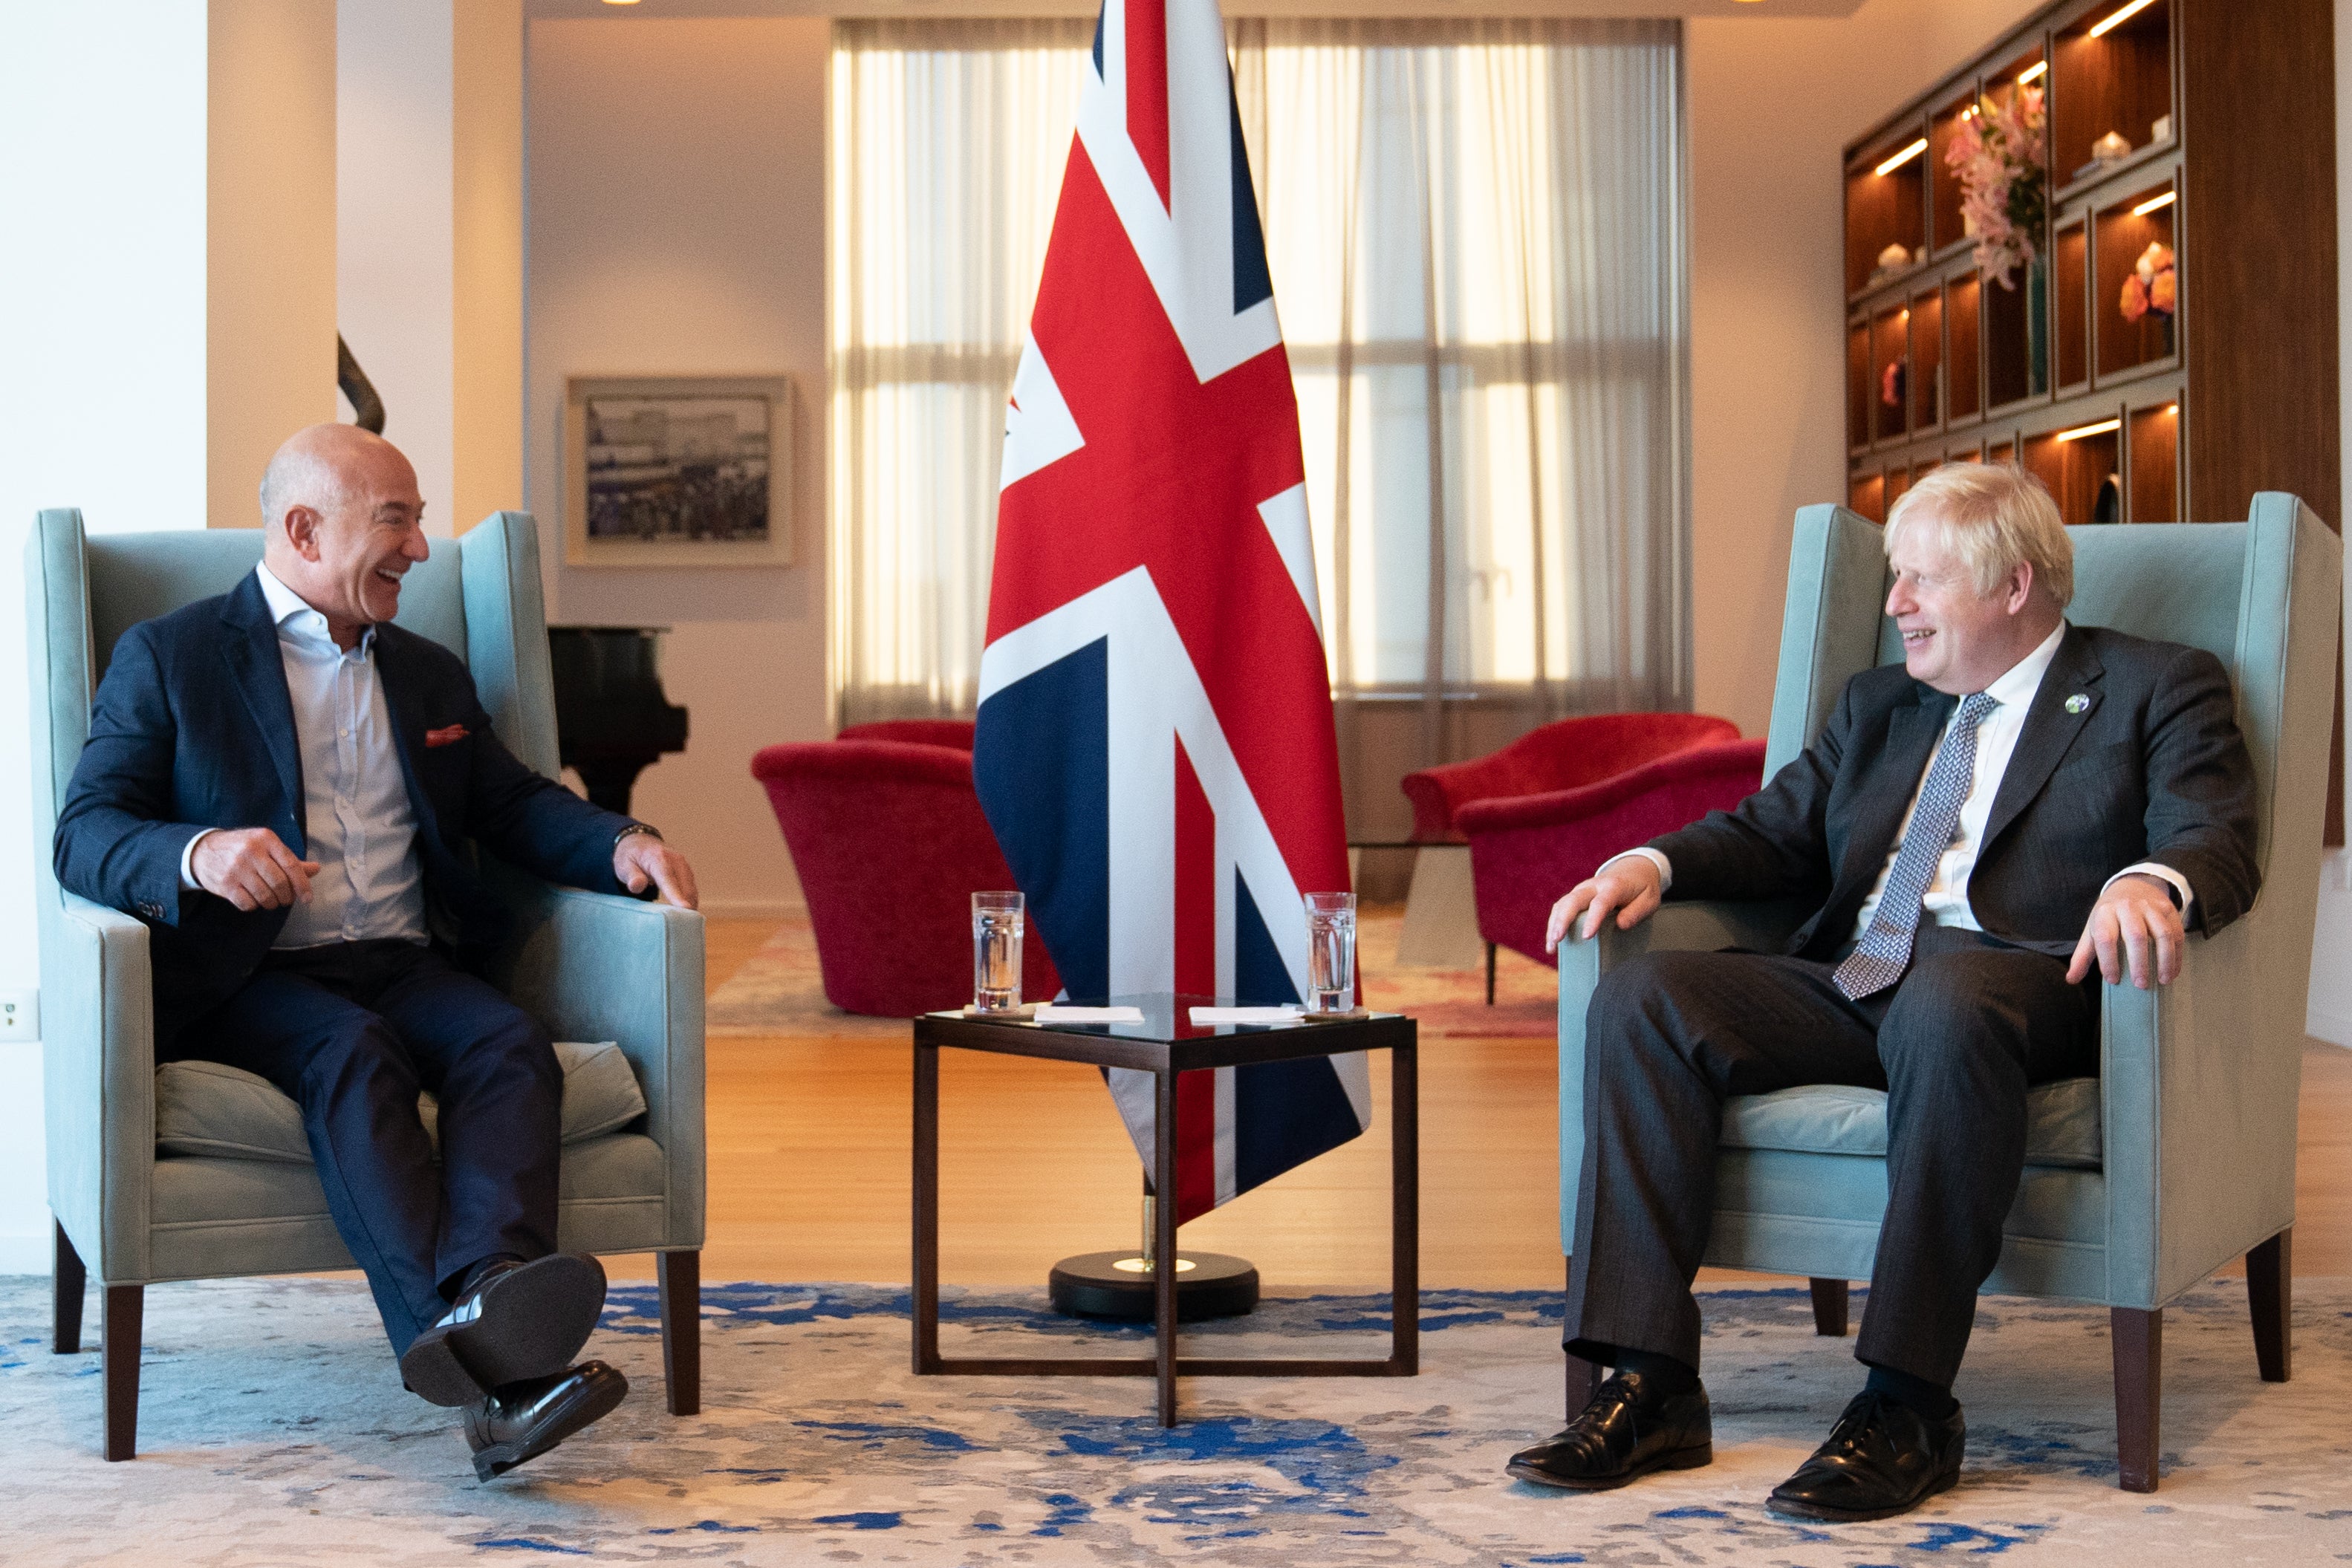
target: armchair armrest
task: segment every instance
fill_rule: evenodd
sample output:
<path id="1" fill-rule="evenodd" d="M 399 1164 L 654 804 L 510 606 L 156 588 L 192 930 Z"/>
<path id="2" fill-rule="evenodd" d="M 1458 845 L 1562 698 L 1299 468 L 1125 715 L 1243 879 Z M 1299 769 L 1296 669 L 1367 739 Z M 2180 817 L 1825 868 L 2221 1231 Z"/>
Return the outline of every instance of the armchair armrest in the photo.
<path id="1" fill-rule="evenodd" d="M 1801 899 L 1746 902 L 1694 901 L 1664 904 L 1647 920 L 1627 932 L 1608 921 L 1591 940 L 1566 940 L 1558 950 L 1559 984 L 1558 1090 L 1559 1103 L 1561 1244 L 1564 1254 L 1571 1251 L 1584 1150 L 1583 1119 L 1586 1066 L 1586 1016 L 1593 992 L 1605 972 L 1651 950 L 1716 950 L 1735 946 L 1766 952 L 1776 951 L 1812 911 L 1811 902 Z"/>
<path id="2" fill-rule="evenodd" d="M 85 1263 L 107 1283 L 142 1282 L 149 1272 L 148 1241 L 154 1143 L 153 1016 L 148 929 L 136 918 L 49 885 L 40 896 L 44 1110 L 48 1202 Z"/>
<path id="3" fill-rule="evenodd" d="M 616 1041 L 635 1071 L 647 1103 L 646 1132 L 665 1151 L 670 1173 L 667 1228 L 670 1246 L 700 1247 L 705 1216 L 704 923 L 699 914 L 633 898 L 553 886 L 513 874 L 500 881 L 524 934 L 510 951 L 499 984 L 517 1002 L 534 1013 L 557 1039 Z"/>
<path id="4" fill-rule="evenodd" d="M 2303 1039 L 2300 1028 L 2263 1027 L 2256 957 L 2269 910 L 2259 908 L 2211 937 L 2190 934 L 2178 978 L 2168 986 L 2141 990 L 2126 982 L 2102 987 L 2103 1163 L 2108 1203 L 2108 1302 L 2152 1310 L 2294 1222 L 2297 1103 Z"/>

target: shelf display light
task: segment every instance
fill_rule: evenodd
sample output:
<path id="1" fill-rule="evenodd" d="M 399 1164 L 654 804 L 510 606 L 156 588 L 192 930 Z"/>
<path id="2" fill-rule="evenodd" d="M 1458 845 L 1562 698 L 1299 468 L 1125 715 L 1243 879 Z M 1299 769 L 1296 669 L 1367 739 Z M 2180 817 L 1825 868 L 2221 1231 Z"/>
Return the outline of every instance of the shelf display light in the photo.
<path id="1" fill-rule="evenodd" d="M 1921 137 L 1914 141 L 1876 165 L 1874 172 L 1877 175 L 1884 176 L 1924 153 L 1928 148 L 1927 138 Z"/>
<path id="2" fill-rule="evenodd" d="M 2115 417 L 2058 432 L 2054 437 L 2057 442 L 2065 443 L 2117 431 L 2121 426 L 2120 417 Z"/>
<path id="3" fill-rule="evenodd" d="M 2145 216 L 2172 204 L 2177 199 L 2177 192 L 2168 190 L 2133 207 L 2132 216 Z"/>
<path id="4" fill-rule="evenodd" d="M 2089 29 L 2089 37 L 2099 38 L 2152 5 L 2156 0 L 2131 0 Z"/>

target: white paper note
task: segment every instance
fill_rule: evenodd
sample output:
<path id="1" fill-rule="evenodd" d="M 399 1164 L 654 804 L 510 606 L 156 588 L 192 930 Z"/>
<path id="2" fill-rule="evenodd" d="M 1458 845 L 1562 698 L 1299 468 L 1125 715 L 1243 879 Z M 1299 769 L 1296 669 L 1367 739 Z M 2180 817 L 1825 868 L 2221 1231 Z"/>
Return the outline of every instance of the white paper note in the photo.
<path id="1" fill-rule="evenodd" d="M 1191 1007 L 1190 1015 L 1192 1024 L 1201 1027 L 1223 1025 L 1275 1025 L 1298 1022 L 1302 1016 L 1301 1009 L 1294 1006 L 1231 1007 L 1199 1006 Z"/>
<path id="2" fill-rule="evenodd" d="M 1082 1023 L 1087 1024 L 1142 1023 L 1145 1019 L 1141 1009 L 1131 1006 L 1091 1007 L 1059 1004 L 1041 1004 L 1034 1010 L 1034 1019 L 1040 1023 Z"/>

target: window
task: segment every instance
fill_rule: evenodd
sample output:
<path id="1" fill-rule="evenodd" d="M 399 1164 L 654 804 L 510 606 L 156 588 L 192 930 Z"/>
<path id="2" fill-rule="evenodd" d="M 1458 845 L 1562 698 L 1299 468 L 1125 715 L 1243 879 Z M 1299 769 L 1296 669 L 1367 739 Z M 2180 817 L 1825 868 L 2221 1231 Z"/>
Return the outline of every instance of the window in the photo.
<path id="1" fill-rule="evenodd" d="M 1331 676 L 1341 699 L 1402 699 L 1425 706 L 1419 758 L 1450 748 L 1435 705 L 1464 698 L 1510 705 L 1525 723 L 1567 712 L 1688 706 L 1685 189 L 1678 31 L 1672 22 L 1250 22 L 1231 26 L 1236 86 L 1299 402 Z M 1003 418 L 1068 145 L 1092 24 L 842 22 L 835 33 L 832 184 L 833 674 L 843 720 L 971 709 L 980 652 Z"/>

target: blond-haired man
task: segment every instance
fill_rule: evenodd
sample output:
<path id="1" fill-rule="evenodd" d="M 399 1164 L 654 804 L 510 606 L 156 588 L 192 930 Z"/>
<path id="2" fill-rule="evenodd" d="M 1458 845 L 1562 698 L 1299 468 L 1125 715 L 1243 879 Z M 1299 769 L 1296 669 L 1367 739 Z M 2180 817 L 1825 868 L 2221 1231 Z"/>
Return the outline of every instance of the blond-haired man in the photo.
<path id="1" fill-rule="evenodd" d="M 1723 1101 L 1819 1082 L 1887 1091 L 1889 1195 L 1857 1356 L 1871 1372 L 1823 1445 L 1769 1500 L 1773 1512 L 1811 1521 L 1860 1521 L 1903 1513 L 1957 1480 L 1965 1429 L 1950 1390 L 2021 1174 L 2029 1086 L 2098 1071 L 2097 982 L 2163 985 L 2177 975 L 2186 929 L 2215 932 L 2246 910 L 2257 891 L 2252 778 L 2224 669 L 2209 653 L 2067 623 L 2072 546 L 2040 483 L 2006 465 L 1938 468 L 1897 501 L 1885 536 L 1893 580 L 1885 609 L 1901 632 L 1905 661 L 1856 675 L 1815 742 L 1742 804 L 1608 862 L 1554 906 L 1549 940 L 1591 939 L 1604 918 L 1630 929 L 1667 898 L 1808 898 L 1817 907 L 1781 954 L 1653 952 L 1604 976 L 1588 1011 L 1585 1138 L 1565 1331 L 1568 1350 L 1616 1371 L 1566 1431 L 1513 1458 L 1511 1473 L 1535 1482 L 1592 1490 L 1711 1458 L 1708 1403 L 1698 1379 L 1700 1314 L 1689 1288 L 1706 1242 Z"/>

